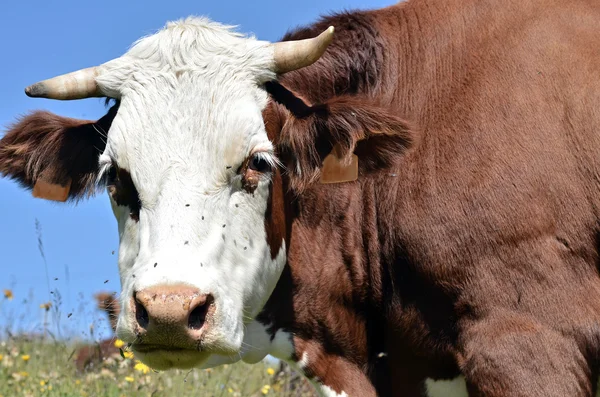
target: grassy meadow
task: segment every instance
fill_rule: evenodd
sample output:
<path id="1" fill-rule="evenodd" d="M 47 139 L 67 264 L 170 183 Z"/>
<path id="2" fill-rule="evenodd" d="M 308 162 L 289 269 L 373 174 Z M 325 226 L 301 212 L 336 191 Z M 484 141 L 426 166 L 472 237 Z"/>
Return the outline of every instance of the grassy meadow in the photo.
<path id="1" fill-rule="evenodd" d="M 14 318 L 7 324 L 18 324 L 18 315 L 25 316 L 34 309 L 44 313 L 42 324 L 32 332 L 17 332 L 9 326 L 0 333 L 0 397 L 29 396 L 81 396 L 85 397 L 100 396 L 116 397 L 127 396 L 174 396 L 178 397 L 193 396 L 315 396 L 310 384 L 287 366 L 274 361 L 266 361 L 253 365 L 238 363 L 205 370 L 173 370 L 161 372 L 154 371 L 138 361 L 131 352 L 123 350 L 122 342 L 113 338 L 94 338 L 93 323 L 86 338 L 75 338 L 63 336 L 69 334 L 68 326 L 52 321 L 52 317 L 69 318 L 77 313 L 60 314 L 60 301 L 43 303 L 33 309 L 31 304 L 18 303 L 11 290 L 5 289 L 0 297 L 0 316 Z M 87 346 L 89 351 L 96 352 L 102 344 L 104 349 L 109 348 L 110 352 L 104 354 L 101 360 L 93 361 L 82 370 L 77 370 L 76 361 L 82 346 Z M 91 311 L 101 318 L 107 315 L 92 307 Z"/>
<path id="2" fill-rule="evenodd" d="M 39 253 L 45 268 L 49 300 L 41 303 L 31 289 L 28 296 L 16 296 L 13 292 L 15 281 L 9 285 L 0 285 L 0 324 L 0 397 L 21 397 L 44 396 L 68 397 L 75 396 L 89 397 L 170 396 L 180 397 L 195 396 L 219 397 L 232 396 L 241 397 L 250 396 L 307 397 L 317 395 L 308 381 L 286 365 L 273 360 L 251 365 L 242 362 L 210 369 L 176 370 L 157 372 L 138 361 L 111 333 L 107 316 L 90 298 L 79 294 L 76 305 L 66 305 L 62 295 L 70 296 L 70 285 L 66 284 L 67 291 L 62 291 L 51 284 L 59 279 L 49 275 L 40 224 L 36 219 L 36 230 Z M 85 367 L 76 364 L 83 348 L 92 353 L 103 351 L 102 358 L 90 359 Z M 82 324 L 87 324 L 87 332 L 81 332 Z M 32 318 L 39 319 L 32 325 Z M 109 330 L 107 335 L 100 329 Z"/>
<path id="3" fill-rule="evenodd" d="M 110 357 L 96 367 L 88 369 L 83 373 L 77 373 L 71 358 L 73 348 L 62 343 L 51 343 L 23 338 L 12 338 L 1 343 L 0 350 L 2 357 L 0 364 L 0 393 L 3 397 L 22 396 L 108 396 L 112 397 L 133 396 L 314 396 L 313 391 L 304 379 L 298 378 L 287 369 L 278 375 L 279 366 L 270 366 L 266 363 L 251 365 L 241 363 L 205 370 L 154 372 L 144 365 L 136 362 L 135 358 Z"/>

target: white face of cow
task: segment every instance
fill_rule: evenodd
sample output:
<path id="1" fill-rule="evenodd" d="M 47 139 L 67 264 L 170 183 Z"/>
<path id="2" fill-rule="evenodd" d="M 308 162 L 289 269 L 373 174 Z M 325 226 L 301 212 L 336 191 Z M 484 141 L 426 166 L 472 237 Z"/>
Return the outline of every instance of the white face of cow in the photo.
<path id="1" fill-rule="evenodd" d="M 260 84 L 272 78 L 273 49 L 266 43 L 237 35 L 221 25 L 202 19 L 190 19 L 168 25 L 164 30 L 138 42 L 125 56 L 103 65 L 97 83 L 102 91 L 120 99 L 120 107 L 108 133 L 106 148 L 100 159 L 100 166 L 110 186 L 109 191 L 120 234 L 119 267 L 122 286 L 122 313 L 119 319 L 117 333 L 124 341 L 133 343 L 138 355 L 155 368 L 199 366 L 211 353 L 232 354 L 239 350 L 244 336 L 244 326 L 257 315 L 273 290 L 285 263 L 285 248 L 273 260 L 267 240 L 264 221 L 273 167 L 277 161 L 265 130 L 261 112 L 267 104 L 267 94 Z"/>

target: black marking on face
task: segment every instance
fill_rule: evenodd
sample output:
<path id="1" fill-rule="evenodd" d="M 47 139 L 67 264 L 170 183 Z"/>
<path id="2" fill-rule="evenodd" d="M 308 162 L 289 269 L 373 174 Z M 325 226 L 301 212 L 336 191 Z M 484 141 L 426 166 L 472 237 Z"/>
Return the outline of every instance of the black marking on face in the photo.
<path id="1" fill-rule="evenodd" d="M 141 204 L 137 190 L 128 171 L 119 168 L 115 165 L 112 165 L 107 172 L 106 181 L 109 193 L 118 206 L 128 206 L 130 210 L 130 216 L 135 222 L 139 221 L 139 213 L 141 208 Z"/>

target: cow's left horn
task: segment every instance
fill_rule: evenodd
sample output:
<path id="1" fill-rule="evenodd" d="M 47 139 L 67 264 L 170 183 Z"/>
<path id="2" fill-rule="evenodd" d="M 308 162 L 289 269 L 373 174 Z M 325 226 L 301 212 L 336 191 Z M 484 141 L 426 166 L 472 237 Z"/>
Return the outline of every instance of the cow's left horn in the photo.
<path id="1" fill-rule="evenodd" d="M 25 89 L 25 93 L 30 97 L 36 97 L 63 100 L 69 100 L 103 96 L 98 87 L 96 81 L 96 77 L 99 72 L 99 67 L 91 67 L 45 80 L 32 85 Z"/>
<path id="2" fill-rule="evenodd" d="M 274 54 L 275 72 L 281 74 L 302 68 L 310 65 L 317 61 L 323 54 L 333 39 L 334 27 L 331 26 L 318 36 L 314 38 L 294 41 L 274 43 Z"/>

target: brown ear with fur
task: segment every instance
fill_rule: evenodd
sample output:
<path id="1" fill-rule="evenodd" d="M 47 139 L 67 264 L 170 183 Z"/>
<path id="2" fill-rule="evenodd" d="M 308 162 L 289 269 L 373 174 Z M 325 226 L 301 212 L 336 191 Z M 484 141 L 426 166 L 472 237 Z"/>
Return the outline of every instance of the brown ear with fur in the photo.
<path id="1" fill-rule="evenodd" d="M 98 170 L 98 159 L 105 146 L 107 132 L 117 111 L 118 105 L 114 105 L 104 117 L 96 121 L 81 120 L 63 117 L 44 111 L 38 111 L 24 117 L 10 127 L 7 133 L 0 141 L 0 175 L 8 177 L 18 182 L 27 189 L 34 189 L 34 195 L 59 201 L 76 200 L 93 194 L 96 189 L 96 178 Z"/>
<path id="2" fill-rule="evenodd" d="M 390 167 L 400 159 L 404 151 L 410 147 L 416 137 L 414 131 L 406 121 L 392 114 L 368 98 L 350 95 L 335 97 L 323 104 L 310 105 L 278 83 L 272 81 L 266 88 L 275 102 L 285 107 L 290 114 L 281 124 L 281 130 L 277 142 L 278 153 L 291 178 L 291 186 L 298 191 L 319 180 L 324 160 L 332 151 L 347 164 L 351 164 L 353 154 L 357 155 L 359 175 L 364 175 Z"/>

